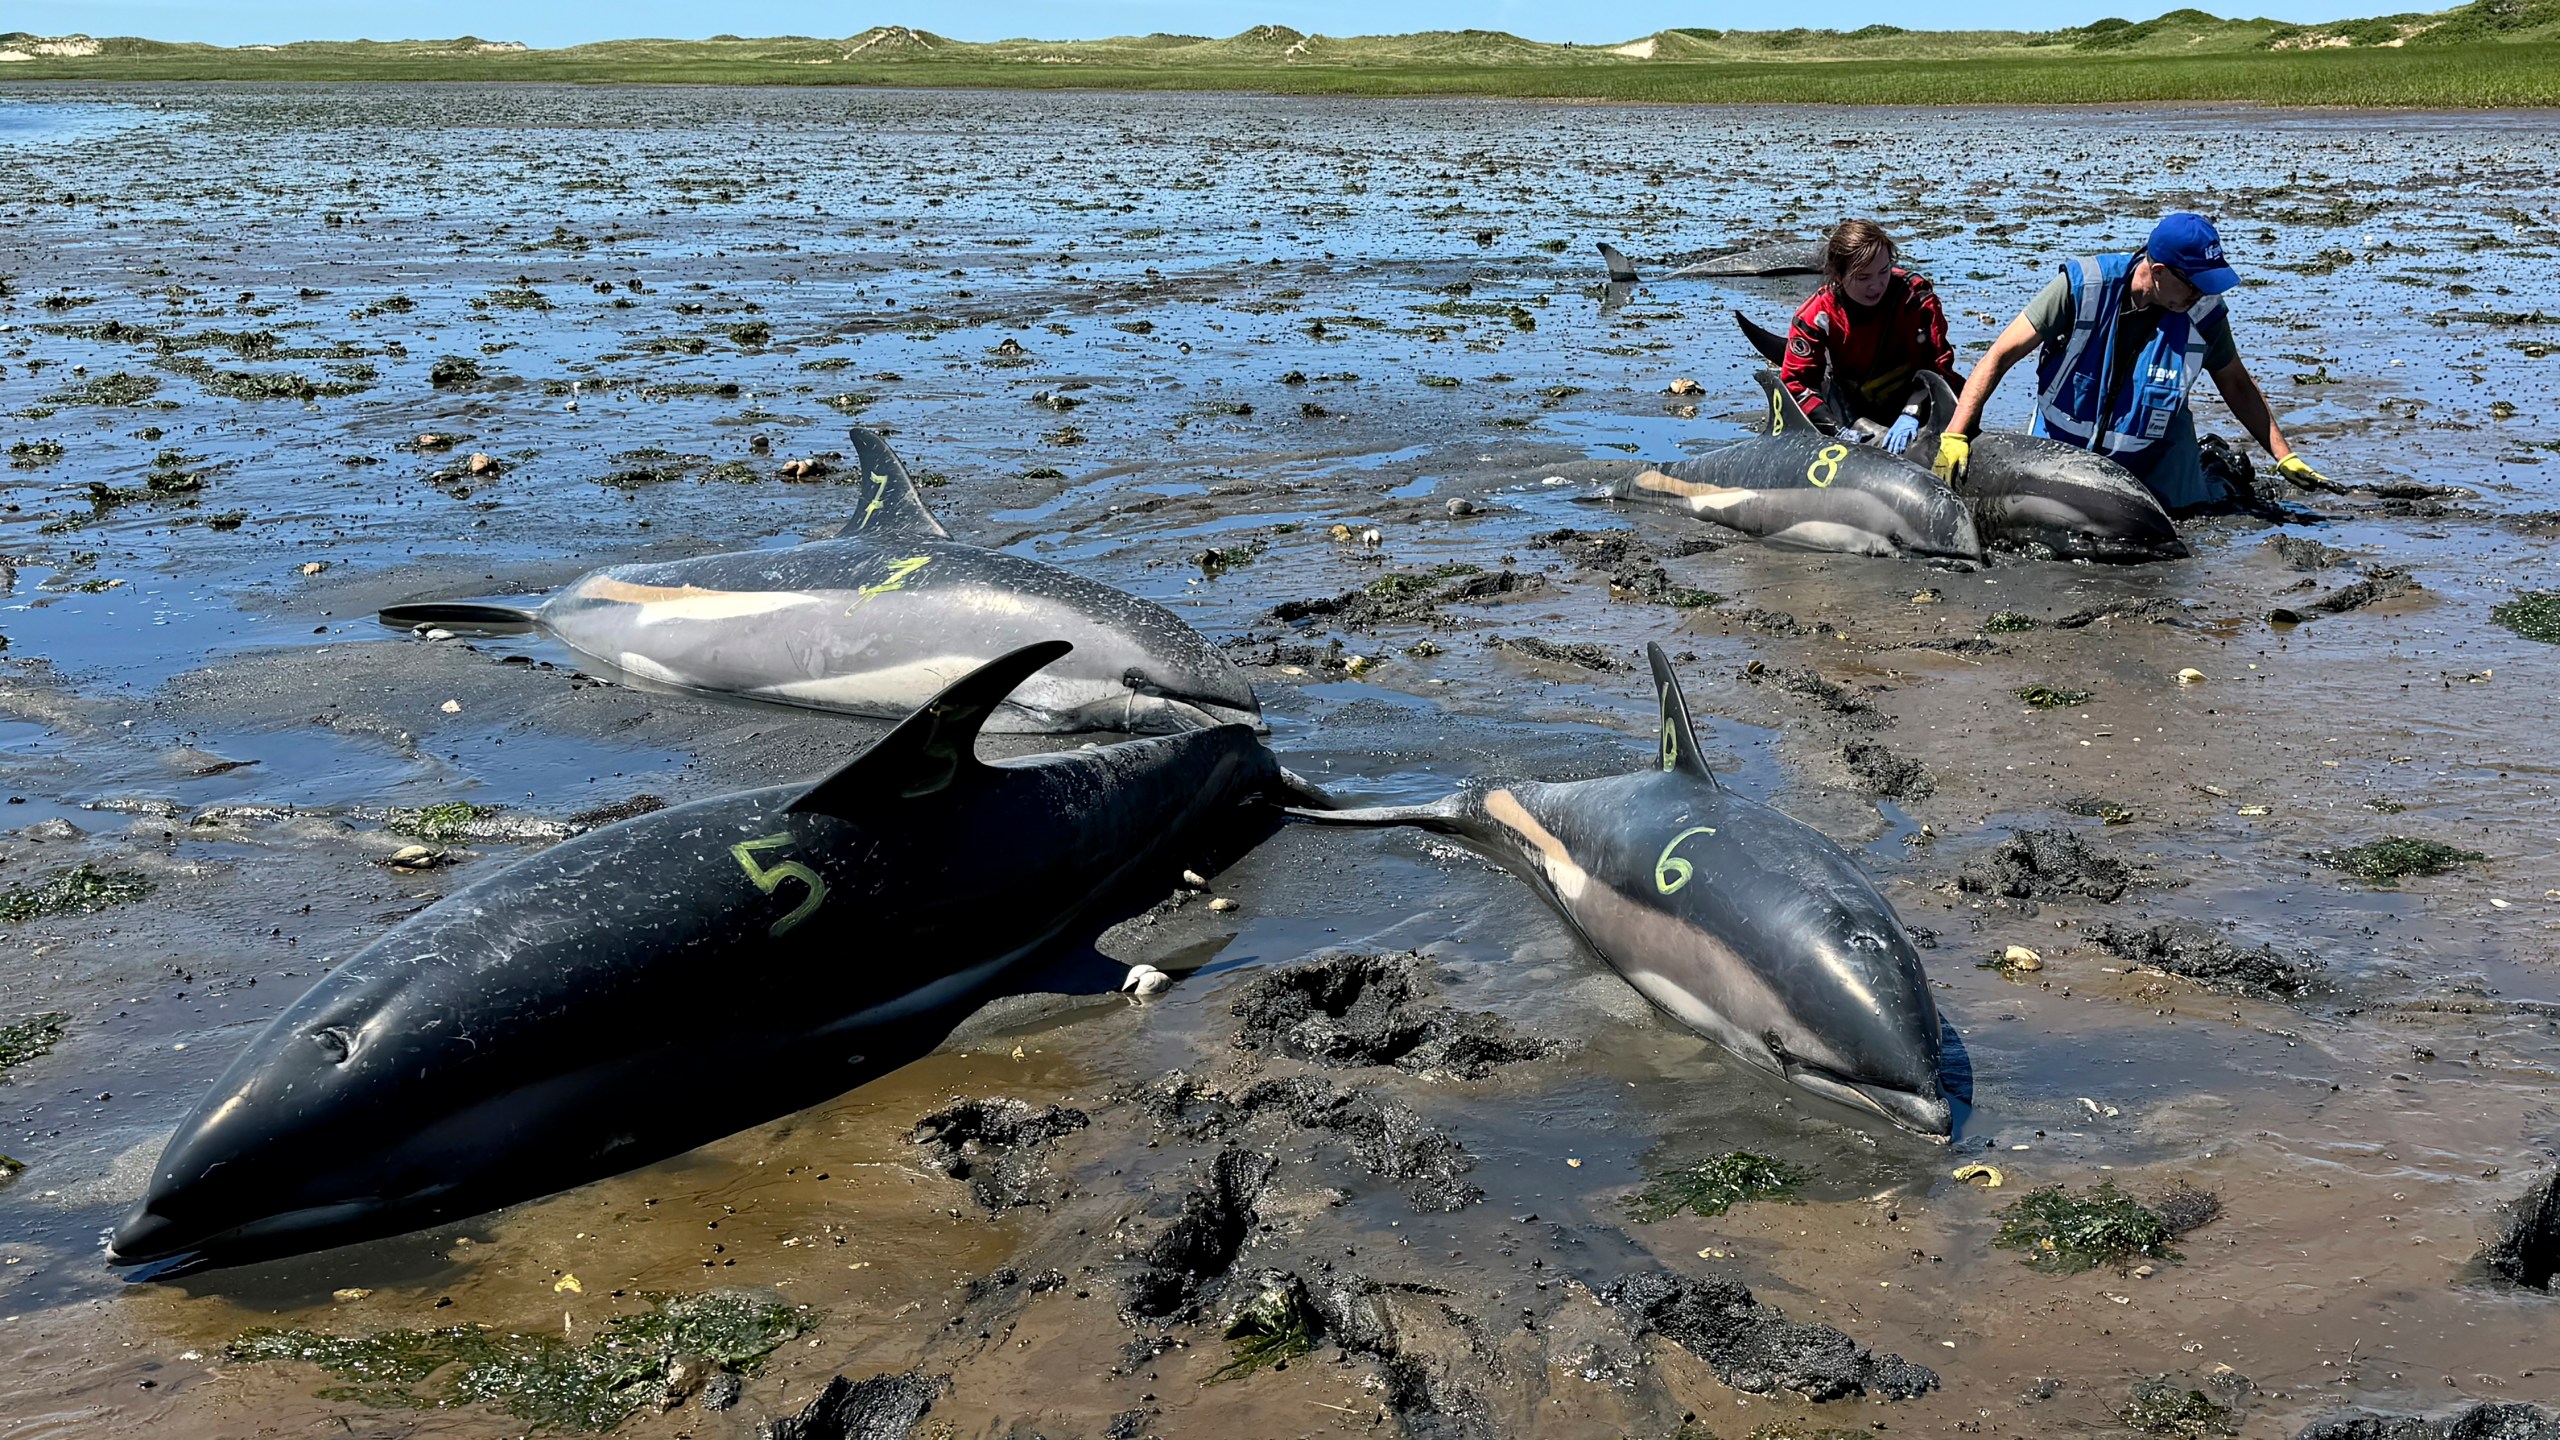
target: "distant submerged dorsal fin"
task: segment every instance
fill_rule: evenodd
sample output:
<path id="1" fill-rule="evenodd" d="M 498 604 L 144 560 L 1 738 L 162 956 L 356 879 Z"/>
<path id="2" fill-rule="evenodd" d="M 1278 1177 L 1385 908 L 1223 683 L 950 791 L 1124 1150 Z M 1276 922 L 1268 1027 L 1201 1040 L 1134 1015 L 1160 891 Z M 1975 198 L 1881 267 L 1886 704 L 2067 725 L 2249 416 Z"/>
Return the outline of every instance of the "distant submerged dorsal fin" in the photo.
<path id="1" fill-rule="evenodd" d="M 986 774 L 989 768 L 975 757 L 975 742 L 987 718 L 1026 678 L 1073 650 L 1066 640 L 1050 640 L 1023 647 L 989 662 L 949 686 L 840 769 L 818 781 L 785 808 L 791 812 L 848 816 L 863 807 L 934 795 Z"/>
<path id="2" fill-rule="evenodd" d="M 1747 341 L 1755 351 L 1771 364 L 1783 364 L 1787 344 L 1787 340 L 1757 324 L 1737 309 L 1731 312 Z"/>
<path id="3" fill-rule="evenodd" d="M 1608 281 L 1619 283 L 1635 283 L 1641 278 L 1632 263 L 1619 251 L 1607 242 L 1598 242 L 1597 247 L 1606 268 Z"/>
<path id="4" fill-rule="evenodd" d="M 1811 440 L 1820 440 L 1823 433 L 1816 428 L 1775 372 L 1763 368 L 1755 372 L 1755 378 L 1767 395 L 1769 407 L 1769 434 L 1773 436 L 1796 436 Z"/>
<path id="5" fill-rule="evenodd" d="M 1706 763 L 1695 736 L 1691 718 L 1670 659 L 1658 643 L 1649 643 L 1647 652 L 1659 701 L 1658 754 L 1660 770 L 1682 772 L 1720 787 L 1720 783 Z"/>
<path id="6" fill-rule="evenodd" d="M 850 431 L 859 467 L 860 504 L 853 518 L 839 530 L 837 539 L 878 532 L 948 538 L 949 533 L 924 505 L 916 486 L 885 438 L 870 429 L 857 427 Z"/>

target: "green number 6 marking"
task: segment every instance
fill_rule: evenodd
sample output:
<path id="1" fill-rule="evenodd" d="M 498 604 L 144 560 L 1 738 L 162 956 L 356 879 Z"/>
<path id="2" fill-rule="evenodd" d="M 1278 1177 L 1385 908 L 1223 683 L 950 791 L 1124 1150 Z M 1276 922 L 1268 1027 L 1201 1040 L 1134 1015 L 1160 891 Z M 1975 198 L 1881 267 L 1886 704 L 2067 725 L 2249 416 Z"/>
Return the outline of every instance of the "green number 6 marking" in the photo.
<path id="1" fill-rule="evenodd" d="M 730 850 L 752 882 L 763 893 L 771 896 L 785 879 L 798 879 L 808 892 L 802 903 L 771 926 L 768 934 L 775 937 L 783 935 L 817 910 L 829 892 L 825 881 L 807 865 L 792 860 L 766 866 L 759 863 L 755 852 L 785 847 L 793 843 L 793 838 L 787 831 L 732 845 Z"/>
<path id="2" fill-rule="evenodd" d="M 1713 835 L 1717 833 L 1714 828 L 1701 826 L 1687 829 L 1674 836 L 1664 847 L 1657 859 L 1655 879 L 1659 893 L 1666 895 L 1675 893 L 1685 886 L 1693 876 L 1694 869 L 1690 862 L 1674 857 L 1673 851 L 1688 838 L 1700 835 Z"/>

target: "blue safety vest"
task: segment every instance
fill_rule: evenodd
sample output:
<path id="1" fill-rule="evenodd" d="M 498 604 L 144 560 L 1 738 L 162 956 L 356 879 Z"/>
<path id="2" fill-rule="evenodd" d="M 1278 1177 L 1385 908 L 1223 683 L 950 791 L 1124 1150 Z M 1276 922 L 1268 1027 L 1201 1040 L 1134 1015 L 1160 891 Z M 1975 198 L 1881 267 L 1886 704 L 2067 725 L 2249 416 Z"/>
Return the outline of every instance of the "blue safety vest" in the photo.
<path id="1" fill-rule="evenodd" d="M 2157 336 L 2133 359 L 2131 374 L 2114 374 L 2115 332 L 2136 256 L 2114 254 L 2079 258 L 2063 263 L 2073 303 L 2073 328 L 2062 346 L 2048 349 L 2040 365 L 2037 413 L 2031 431 L 2133 464 L 2164 437 L 2201 371 L 2208 347 L 2203 325 L 2222 308 L 2219 297 L 2204 297 L 2184 315 L 2163 312 Z"/>

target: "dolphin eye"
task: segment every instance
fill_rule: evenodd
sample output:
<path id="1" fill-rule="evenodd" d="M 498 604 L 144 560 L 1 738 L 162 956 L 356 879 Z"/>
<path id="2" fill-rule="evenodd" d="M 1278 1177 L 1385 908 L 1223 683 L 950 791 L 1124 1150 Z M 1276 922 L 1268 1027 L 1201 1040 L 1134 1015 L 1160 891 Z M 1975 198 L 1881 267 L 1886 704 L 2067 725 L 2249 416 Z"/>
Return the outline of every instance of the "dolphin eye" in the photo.
<path id="1" fill-rule="evenodd" d="M 350 1059 L 356 1047 L 356 1035 L 346 1027 L 330 1026 L 311 1032 L 309 1038 L 326 1053 L 333 1064 L 344 1064 Z"/>
<path id="2" fill-rule="evenodd" d="M 1871 932 L 1858 932 L 1849 935 L 1847 943 L 1857 949 L 1873 952 L 1882 952 L 1889 948 L 1882 937 Z"/>
<path id="3" fill-rule="evenodd" d="M 1123 674 L 1122 681 L 1124 686 L 1134 692 L 1153 695 L 1161 692 L 1161 688 L 1157 685 L 1142 671 L 1132 667 Z"/>

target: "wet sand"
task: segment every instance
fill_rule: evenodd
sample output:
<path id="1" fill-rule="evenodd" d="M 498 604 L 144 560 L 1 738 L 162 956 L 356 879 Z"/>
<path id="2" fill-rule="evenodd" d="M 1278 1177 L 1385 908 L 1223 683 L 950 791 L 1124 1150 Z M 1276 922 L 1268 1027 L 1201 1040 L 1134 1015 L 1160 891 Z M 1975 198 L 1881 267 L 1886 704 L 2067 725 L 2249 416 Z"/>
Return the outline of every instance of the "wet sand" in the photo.
<path id="1" fill-rule="evenodd" d="M 139 903 L 0 926 L 0 1024 L 60 1011 L 65 1038 L 0 1086 L 17 1176 L 0 1189 L 0 1436 L 522 1433 L 488 1407 L 390 1411 L 322 1397 L 319 1370 L 224 1358 L 244 1328 L 481 1325 L 585 1339 L 649 1294 L 749 1286 L 820 1313 L 723 1411 L 642 1412 L 620 1434 L 744 1436 L 842 1374 L 949 1377 L 916 1434 L 1720 1434 L 1778 1424 L 1928 1434 L 2107 1434 L 2146 1377 L 2241 1397 L 2242 1434 L 2287 1437 L 2326 1413 L 2560 1399 L 2553 1297 L 2480 1282 L 2471 1261 L 2504 1203 L 2553 1166 L 2560 1044 L 2551 651 L 2489 623 L 2511 594 L 2560 587 L 2551 549 L 2560 393 L 2550 117 L 2146 111 L 2134 116 L 1728 111 L 1134 97 L 413 88 L 14 88 L 3 96 L 0 397 L 10 415 L 0 693 L 8 807 L 0 886 L 35 884 L 84 862 L 153 882 Z M 1422 800 L 1475 776 L 1587 777 L 1643 764 L 1652 717 L 1640 647 L 1672 649 L 1722 772 L 1851 846 L 1915 927 L 1974 1084 L 1961 1139 L 1942 1149 L 1779 1091 L 1652 1013 L 1510 877 L 1424 836 L 1287 830 L 1210 879 L 1238 909 L 1169 903 L 1099 936 L 1100 954 L 1181 977 L 1155 1001 L 1051 993 L 994 1006 L 932 1058 L 830 1103 L 657 1166 L 451 1228 L 289 1261 L 133 1284 L 99 1250 L 169 1130 L 248 1037 L 330 961 L 521 849 L 472 840 L 459 867 L 396 873 L 381 810 L 466 800 L 551 819 L 822 772 L 877 727 L 611 683 L 541 639 L 423 641 L 370 621 L 388 600 L 539 589 L 606 562 L 800 541 L 842 522 L 849 491 L 780 477 L 785 462 L 840 451 L 849 418 L 887 429 L 949 528 L 1159 598 L 1249 662 L 1288 764 L 1355 800 Z M 1590 242 L 1675 259 L 1869 210 L 1906 230 L 1975 354 L 2065 253 L 2132 241 L 2171 205 L 2218 213 L 2250 286 L 2235 299 L 2242 349 L 2305 454 L 2354 494 L 2289 494 L 2298 522 L 2202 521 L 2191 560 L 2115 571 L 2002 557 L 1978 570 L 1766 551 L 1677 519 L 1582 502 L 1608 467 L 1733 437 L 1757 408 L 1729 305 L 1775 324 L 1799 282 L 1657 285 L 1604 312 Z M 1556 1049 L 1469 1079 L 1241 1049 L 1235 1005 L 1258 973 L 1330 955 L 1413 953 L 1434 1005 L 1495 1016 Z M 1764 1304 L 1939 1372 L 1940 1388 L 1909 1401 L 1751 1394 L 1596 1296 L 1650 1270 L 1738 1279 Z M 1990 1240 L 2014 1195 L 2110 1179 L 2145 1197 L 2186 1181 L 2225 1207 L 2152 1274 L 2037 1275 Z M 1147 1097 L 1174 1070 L 1227 1095 L 1298 1080 L 1363 1095 L 1460 1148 L 1472 1204 L 1421 1205 L 1393 1150 L 1271 1109 L 1216 1135 L 1165 1127 Z M 910 1138 L 926 1115 L 992 1096 L 1088 1115 L 1026 1166 L 1043 1203 L 990 1213 Z M 1124 1317 L 1150 1250 L 1229 1145 L 1274 1167 L 1190 1317 Z M 2132 967 L 2083 932 L 2191 920 L 2320 971 L 2303 1000 L 2234 998 Z M 1266 1269 L 1360 1297 L 1368 1319 L 1280 1369 L 1204 1385 L 1230 1357 L 1219 1323 Z M 2016 830 L 2059 828 L 2136 867 L 2122 896 L 2001 903 L 1956 883 Z M 1637 1224 L 1625 1202 L 1649 1178 L 1741 1147 L 1805 1167 L 1803 1201 Z M 1286 623 L 1274 608 L 1453 565 L 1532 578 L 1493 598 Z M 2487 859 L 2381 890 L 2315 858 L 2389 834 L 2439 840 Z M 2395 566 L 2421 589 L 2296 627 L 2266 614 Z M 2306 572 L 2265 545 L 2279 532 L 2340 548 L 2352 563 Z M 2069 179 L 2117 149 L 2157 164 L 2139 183 Z M 1593 646 L 1604 668 L 1534 658 L 1495 638 Z M 2086 704 L 2031 711 L 2018 689 L 2086 689 Z M 2014 944 L 2042 954 L 2032 976 L 1977 967 Z M 1997 1192 L 1950 1178 L 1969 1159 L 2004 1168 Z M 1044 985 L 1117 978 L 1090 956 Z M 2023 419 L 2021 375 L 1992 421 Z"/>

